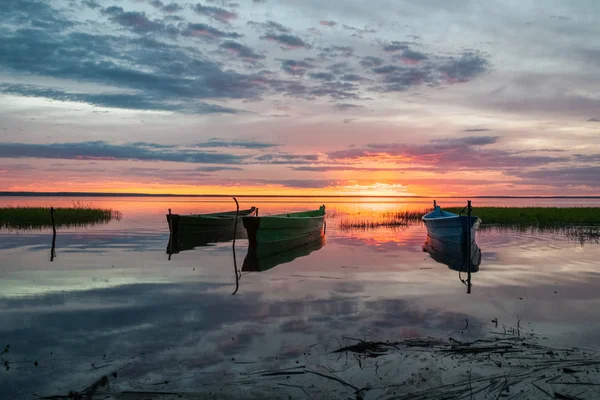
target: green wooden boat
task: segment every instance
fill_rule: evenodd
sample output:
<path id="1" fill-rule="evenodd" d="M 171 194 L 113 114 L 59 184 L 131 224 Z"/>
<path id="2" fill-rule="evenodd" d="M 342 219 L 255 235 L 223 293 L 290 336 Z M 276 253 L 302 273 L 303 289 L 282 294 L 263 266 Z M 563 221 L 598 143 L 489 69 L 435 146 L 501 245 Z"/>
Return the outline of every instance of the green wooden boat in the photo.
<path id="1" fill-rule="evenodd" d="M 289 243 L 289 247 L 298 247 L 304 243 L 315 239 L 324 234 L 325 207 L 323 204 L 318 210 L 263 216 L 246 216 L 242 217 L 243 225 L 247 232 L 250 246 L 264 245 L 266 244 Z"/>
<path id="2" fill-rule="evenodd" d="M 280 247 L 280 243 L 262 245 L 262 250 L 260 246 L 249 246 L 248 251 L 243 263 L 242 272 L 260 272 L 268 270 L 282 264 L 291 262 L 297 258 L 304 257 L 322 248 L 325 244 L 325 237 L 321 236 L 316 240 L 290 250 L 285 249 L 282 251 Z M 263 253 L 271 254 L 269 255 L 260 257 L 259 250 Z"/>

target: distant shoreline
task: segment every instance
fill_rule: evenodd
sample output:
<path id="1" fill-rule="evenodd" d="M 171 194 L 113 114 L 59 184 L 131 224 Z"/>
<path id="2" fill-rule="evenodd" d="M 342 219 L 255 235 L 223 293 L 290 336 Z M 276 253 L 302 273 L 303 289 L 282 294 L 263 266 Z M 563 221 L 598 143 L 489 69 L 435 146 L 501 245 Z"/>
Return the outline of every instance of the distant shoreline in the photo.
<path id="1" fill-rule="evenodd" d="M 480 199 L 600 199 L 600 196 L 423 196 L 379 195 L 246 195 L 240 194 L 236 195 L 222 194 L 157 194 L 135 193 L 108 193 L 86 192 L 0 192 L 0 197 L 186 197 L 209 198 L 229 198 L 233 197 L 248 198 L 395 198 L 400 199 L 404 198 L 439 199 L 445 198 L 450 199 L 461 199 L 465 198 Z"/>

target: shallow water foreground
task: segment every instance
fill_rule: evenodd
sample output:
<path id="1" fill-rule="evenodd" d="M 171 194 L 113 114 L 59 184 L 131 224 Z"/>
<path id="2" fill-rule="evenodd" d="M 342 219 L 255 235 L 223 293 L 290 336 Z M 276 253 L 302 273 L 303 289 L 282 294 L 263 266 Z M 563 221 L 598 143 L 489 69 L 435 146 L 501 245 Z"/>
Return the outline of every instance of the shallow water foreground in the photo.
<path id="1" fill-rule="evenodd" d="M 329 215 L 325 245 L 262 272 L 241 272 L 237 294 L 231 242 L 185 250 L 167 257 L 168 229 L 164 213 L 170 208 L 179 213 L 232 210 L 231 200 L 94 198 L 79 201 L 122 211 L 123 219 L 105 225 L 58 230 L 56 242 L 56 258 L 50 263 L 51 231 L 3 231 L 0 235 L 0 346 L 9 345 L 8 352 L 0 356 L 7 363 L 0 373 L 0 386 L 8 398 L 65 395 L 72 390 L 81 392 L 105 375 L 110 385 L 101 388 L 115 394 L 130 391 L 187 394 L 228 393 L 237 398 L 264 395 L 265 389 L 282 398 L 305 398 L 319 391 L 332 398 L 394 396 L 465 380 L 465 362 L 457 375 L 448 373 L 460 359 L 429 347 L 407 346 L 407 339 L 432 337 L 450 346 L 449 338 L 461 342 L 496 337 L 511 341 L 518 328 L 517 344 L 523 336 L 541 346 L 600 348 L 599 245 L 593 241 L 580 241 L 558 231 L 481 230 L 476 240 L 483 254 L 480 270 L 472 275 L 472 294 L 468 295 L 457 271 L 434 261 L 421 247 L 427 238 L 423 225 L 362 230 L 340 230 L 337 225 L 342 216 L 373 217 L 388 211 L 426 208 L 430 202 L 387 199 L 244 199 L 243 204 L 260 206 L 260 214 L 310 209 L 326 203 Z M 379 357 L 364 357 L 363 353 L 332 351 L 361 342 L 355 340 L 401 342 Z M 3 205 L 59 205 L 74 199 L 3 199 Z M 489 374 L 516 375 L 509 363 L 494 367 L 485 365 Z M 236 246 L 236 264 L 242 268 L 248 242 L 239 240 Z M 355 389 L 400 384 L 397 392 Z M 482 391 L 476 396 L 497 396 L 501 387 Z M 483 368 L 471 367 L 471 385 Z M 276 375 L 263 375 L 291 368 L 299 368 Z M 500 200 L 486 199 L 485 205 L 497 205 Z M 456 199 L 446 205 L 461 205 L 464 200 Z M 550 360 L 541 354 L 540 363 Z"/>

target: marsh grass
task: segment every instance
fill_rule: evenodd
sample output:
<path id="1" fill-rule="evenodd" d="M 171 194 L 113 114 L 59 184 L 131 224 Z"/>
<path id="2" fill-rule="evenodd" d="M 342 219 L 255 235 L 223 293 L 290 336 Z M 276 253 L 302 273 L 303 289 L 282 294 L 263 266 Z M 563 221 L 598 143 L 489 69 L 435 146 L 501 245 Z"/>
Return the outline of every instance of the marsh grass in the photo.
<path id="1" fill-rule="evenodd" d="M 574 225 L 600 225 L 600 207 L 571 207 L 567 208 L 553 207 L 473 207 L 472 215 L 480 217 L 484 225 L 508 225 L 521 226 L 556 227 Z M 444 208 L 444 210 L 455 213 L 459 213 L 463 208 Z"/>
<path id="2" fill-rule="evenodd" d="M 568 208 L 550 207 L 473 207 L 472 215 L 481 218 L 483 229 L 493 226 L 509 227 L 517 229 L 542 228 L 566 228 L 576 226 L 592 227 L 584 231 L 579 228 L 575 230 L 571 229 L 571 234 L 596 240 L 595 236 L 599 230 L 593 226 L 600 227 L 600 207 L 572 207 Z M 382 227 L 395 227 L 404 226 L 420 222 L 423 215 L 424 215 L 433 209 L 427 209 L 416 211 L 388 212 L 368 215 L 349 215 L 341 219 L 339 225 L 342 230 L 353 229 L 370 229 Z M 460 207 L 451 207 L 442 209 L 457 214 L 465 210 Z"/>
<path id="3" fill-rule="evenodd" d="M 340 220 L 339 226 L 341 230 L 363 229 L 361 230 L 373 229 L 383 227 L 392 228 L 410 225 L 412 223 L 419 221 L 422 216 L 426 213 L 422 211 L 404 211 L 402 212 L 386 212 L 366 217 L 357 216 L 344 218 Z"/>
<path id="4" fill-rule="evenodd" d="M 71 227 L 101 224 L 107 223 L 113 219 L 117 220 L 121 220 L 121 212 L 110 209 L 95 208 L 90 206 L 74 203 L 73 207 L 63 208 L 55 208 L 54 211 L 55 224 L 57 228 L 62 227 Z M 52 226 L 50 207 L 21 207 L 17 206 L 0 208 L 0 228 L 9 229 L 34 229 L 51 228 Z"/>

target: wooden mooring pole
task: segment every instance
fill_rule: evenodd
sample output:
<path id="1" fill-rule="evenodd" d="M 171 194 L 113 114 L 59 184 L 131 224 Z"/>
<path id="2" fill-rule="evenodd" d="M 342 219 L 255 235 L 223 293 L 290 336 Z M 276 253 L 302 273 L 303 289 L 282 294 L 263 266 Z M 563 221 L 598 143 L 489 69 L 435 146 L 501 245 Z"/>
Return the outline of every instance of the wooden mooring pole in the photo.
<path id="1" fill-rule="evenodd" d="M 173 215 L 170 208 L 168 210 L 168 223 L 170 234 L 168 246 L 168 260 L 170 261 L 173 253 L 173 249 L 175 237 Z"/>
<path id="2" fill-rule="evenodd" d="M 236 205 L 236 213 L 234 225 L 233 239 L 232 248 L 234 265 L 234 269 L 236 286 L 234 291 L 231 295 L 235 295 L 239 289 L 239 277 L 236 258 L 235 247 L 237 228 L 239 216 L 239 204 L 236 198 L 234 196 L 233 199 L 235 201 Z M 255 211 L 258 212 L 258 210 Z"/>
<path id="3" fill-rule="evenodd" d="M 51 220 L 53 232 L 52 244 L 50 261 L 53 262 L 55 255 L 56 234 L 56 228 L 54 214 L 54 209 L 52 206 L 50 209 Z"/>
<path id="4" fill-rule="evenodd" d="M 471 217 L 472 211 L 471 200 L 468 200 L 467 211 L 468 220 L 467 221 L 467 256 L 468 270 L 467 289 L 467 293 L 470 294 L 471 292 L 471 273 L 472 265 L 471 242 Z"/>

